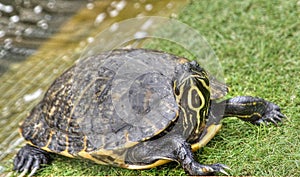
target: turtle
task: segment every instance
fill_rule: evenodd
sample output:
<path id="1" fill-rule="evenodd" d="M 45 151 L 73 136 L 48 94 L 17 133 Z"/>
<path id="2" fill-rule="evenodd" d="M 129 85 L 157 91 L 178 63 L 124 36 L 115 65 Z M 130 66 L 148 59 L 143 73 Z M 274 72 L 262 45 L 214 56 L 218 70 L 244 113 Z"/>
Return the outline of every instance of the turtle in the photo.
<path id="1" fill-rule="evenodd" d="M 228 92 L 228 86 L 212 76 L 195 61 L 157 50 L 139 48 L 131 49 L 117 49 L 90 56 L 71 67 L 55 80 L 45 94 L 43 98 L 32 110 L 19 128 L 21 136 L 26 140 L 26 145 L 19 150 L 14 159 L 14 170 L 24 175 L 30 172 L 29 177 L 44 165 L 50 163 L 50 154 L 54 153 L 73 158 L 88 159 L 99 164 L 131 169 L 149 169 L 173 161 L 178 162 L 188 175 L 212 175 L 218 173 L 228 174 L 229 167 L 221 163 L 209 164 L 199 164 L 192 153 L 206 145 L 217 133 L 221 127 L 221 119 L 228 117 L 236 117 L 244 121 L 257 125 L 277 124 L 283 121 L 286 117 L 281 111 L 279 106 L 260 97 L 244 96 L 222 99 Z"/>

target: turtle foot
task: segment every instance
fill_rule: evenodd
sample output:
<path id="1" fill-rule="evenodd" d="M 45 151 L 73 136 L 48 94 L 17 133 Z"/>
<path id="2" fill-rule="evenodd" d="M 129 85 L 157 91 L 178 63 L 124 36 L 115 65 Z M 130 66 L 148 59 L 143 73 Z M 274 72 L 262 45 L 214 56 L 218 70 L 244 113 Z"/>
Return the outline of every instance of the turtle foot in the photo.
<path id="1" fill-rule="evenodd" d="M 272 123 L 277 126 L 279 122 L 282 122 L 286 117 L 285 115 L 281 113 L 280 108 L 280 107 L 270 102 L 267 102 L 267 107 L 265 112 L 262 117 L 254 122 L 254 124 L 259 125 L 269 125 L 267 124 Z"/>
<path id="2" fill-rule="evenodd" d="M 229 170 L 231 169 L 227 166 L 223 164 L 218 164 L 220 163 L 209 165 L 202 165 L 198 163 L 193 163 L 190 167 L 185 169 L 189 174 L 194 176 L 211 175 L 215 175 L 217 173 L 221 173 L 226 175 L 229 176 L 229 174 L 224 170 Z"/>
<path id="3" fill-rule="evenodd" d="M 14 166 L 13 170 L 22 173 L 18 176 L 24 176 L 29 172 L 31 173 L 27 176 L 31 176 L 35 174 L 37 170 L 41 167 L 42 164 L 46 164 L 48 163 L 50 158 L 49 157 L 48 153 L 42 150 L 35 147 L 31 146 L 27 144 L 19 151 L 14 159 Z"/>

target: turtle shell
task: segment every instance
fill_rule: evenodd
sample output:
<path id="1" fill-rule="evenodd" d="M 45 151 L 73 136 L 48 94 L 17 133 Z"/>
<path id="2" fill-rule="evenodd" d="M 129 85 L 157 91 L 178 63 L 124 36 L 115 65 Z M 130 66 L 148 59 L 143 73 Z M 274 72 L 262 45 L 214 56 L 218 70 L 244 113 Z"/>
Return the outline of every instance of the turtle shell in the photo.
<path id="1" fill-rule="evenodd" d="M 174 76 L 175 67 L 181 63 L 187 62 L 188 60 L 166 53 L 151 50 L 139 49 L 131 49 L 129 50 L 115 50 L 101 54 L 96 56 L 92 56 L 80 61 L 73 67 L 68 70 L 58 78 L 53 83 L 38 106 L 36 106 L 21 127 L 22 134 L 29 143 L 45 150 L 69 156 L 75 156 L 81 151 L 85 151 L 125 149 L 154 136 L 165 130 L 177 117 L 179 109 L 174 96 L 172 79 Z"/>

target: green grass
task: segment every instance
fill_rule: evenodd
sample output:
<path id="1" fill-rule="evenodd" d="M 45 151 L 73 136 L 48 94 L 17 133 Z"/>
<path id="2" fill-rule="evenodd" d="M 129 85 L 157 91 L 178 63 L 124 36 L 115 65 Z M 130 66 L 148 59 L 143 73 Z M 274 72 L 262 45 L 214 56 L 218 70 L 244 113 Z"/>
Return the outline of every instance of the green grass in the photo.
<path id="1" fill-rule="evenodd" d="M 179 14 L 178 19 L 196 29 L 207 39 L 219 58 L 224 70 L 226 80 L 231 89 L 229 96 L 248 95 L 263 97 L 281 106 L 282 112 L 288 116 L 290 120 L 279 126 L 257 127 L 233 118 L 225 119 L 223 123 L 223 128 L 215 138 L 205 147 L 195 154 L 199 162 L 204 164 L 221 163 L 228 165 L 232 169 L 229 175 L 238 176 L 246 175 L 257 176 L 300 176 L 300 170 L 300 98 L 300 79 L 299 75 L 300 69 L 300 4 L 296 1 L 276 0 L 272 1 L 266 0 L 219 0 L 215 1 L 205 0 L 193 1 Z M 149 170 L 129 170 L 98 165 L 87 161 L 75 160 L 55 155 L 52 162 L 36 174 L 46 176 L 51 175 L 186 175 L 178 164 L 172 163 Z M 173 48 L 169 45 L 164 48 Z"/>

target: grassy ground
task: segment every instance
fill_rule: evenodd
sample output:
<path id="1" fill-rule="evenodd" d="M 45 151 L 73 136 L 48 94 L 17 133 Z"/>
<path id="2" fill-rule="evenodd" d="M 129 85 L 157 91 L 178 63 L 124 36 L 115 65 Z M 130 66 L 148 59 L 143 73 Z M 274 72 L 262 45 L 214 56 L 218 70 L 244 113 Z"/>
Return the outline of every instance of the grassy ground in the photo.
<path id="1" fill-rule="evenodd" d="M 263 97 L 276 103 L 282 107 L 282 112 L 290 118 L 290 122 L 286 122 L 278 127 L 271 126 L 265 127 L 259 127 L 231 118 L 223 120 L 223 128 L 217 136 L 205 147 L 196 153 L 197 160 L 203 164 L 220 163 L 228 165 L 232 169 L 229 175 L 278 176 L 300 176 L 300 110 L 300 77 L 298 77 L 300 69 L 300 1 L 290 0 L 292 1 L 280 0 L 273 1 L 265 0 L 246 0 L 242 1 L 222 0 L 214 1 L 202 0 L 191 2 L 179 15 L 179 20 L 193 27 L 205 36 L 220 59 L 224 70 L 227 83 L 231 89 L 230 96 L 249 95 Z M 86 161 L 72 160 L 60 156 L 54 155 L 53 163 L 40 170 L 38 175 L 141 175 L 186 175 L 177 163 L 172 163 L 149 170 L 129 170 L 98 165 Z"/>

